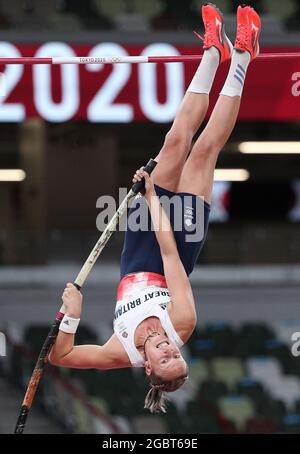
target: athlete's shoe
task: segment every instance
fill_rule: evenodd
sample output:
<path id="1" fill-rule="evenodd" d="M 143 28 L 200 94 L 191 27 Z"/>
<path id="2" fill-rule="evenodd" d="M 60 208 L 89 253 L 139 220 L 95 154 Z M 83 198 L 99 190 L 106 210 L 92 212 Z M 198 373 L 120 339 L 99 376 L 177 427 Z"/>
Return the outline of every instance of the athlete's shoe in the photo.
<path id="1" fill-rule="evenodd" d="M 261 30 L 261 23 L 260 18 L 256 11 L 252 7 L 246 6 L 239 6 L 237 12 L 237 34 L 235 43 L 234 48 L 241 51 L 248 51 L 251 57 L 251 61 L 257 57 L 259 53 L 259 38 Z"/>
<path id="2" fill-rule="evenodd" d="M 203 42 L 203 46 L 205 50 L 206 50 L 213 46 L 217 48 L 220 54 L 220 63 L 221 63 L 231 58 L 233 46 L 225 32 L 225 28 L 222 14 L 218 8 L 210 2 L 202 6 L 202 16 L 205 29 L 205 34 L 203 39 L 198 33 L 194 32 Z"/>

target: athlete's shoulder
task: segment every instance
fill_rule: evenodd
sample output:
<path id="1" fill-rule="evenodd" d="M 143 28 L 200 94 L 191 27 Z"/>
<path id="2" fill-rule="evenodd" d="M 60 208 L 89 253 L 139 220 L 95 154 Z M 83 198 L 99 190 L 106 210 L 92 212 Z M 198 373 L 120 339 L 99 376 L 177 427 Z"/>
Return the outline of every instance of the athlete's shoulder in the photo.
<path id="1" fill-rule="evenodd" d="M 188 316 L 188 310 L 184 313 L 178 310 L 178 306 L 174 305 L 174 302 L 171 300 L 167 307 L 169 317 L 176 332 L 184 344 L 186 343 L 192 334 L 195 328 L 197 323 L 197 319 L 196 312 L 192 311 Z"/>
<path id="2" fill-rule="evenodd" d="M 113 334 L 107 342 L 103 346 L 105 353 L 106 357 L 107 369 L 119 368 L 132 367 L 128 356 L 122 344 L 118 338 L 116 334 Z"/>

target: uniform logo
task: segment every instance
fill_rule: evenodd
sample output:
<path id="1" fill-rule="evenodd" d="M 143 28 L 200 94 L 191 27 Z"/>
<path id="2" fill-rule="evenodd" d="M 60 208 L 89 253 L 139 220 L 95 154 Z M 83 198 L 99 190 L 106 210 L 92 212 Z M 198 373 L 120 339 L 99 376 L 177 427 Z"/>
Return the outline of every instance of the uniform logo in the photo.
<path id="1" fill-rule="evenodd" d="M 193 223 L 193 215 L 194 217 L 193 210 L 194 210 L 193 207 L 189 206 L 187 206 L 185 207 L 184 216 L 184 222 L 187 227 L 190 227 Z"/>
<path id="2" fill-rule="evenodd" d="M 128 334 L 125 330 L 122 334 L 123 339 L 124 338 L 127 338 L 128 336 Z"/>

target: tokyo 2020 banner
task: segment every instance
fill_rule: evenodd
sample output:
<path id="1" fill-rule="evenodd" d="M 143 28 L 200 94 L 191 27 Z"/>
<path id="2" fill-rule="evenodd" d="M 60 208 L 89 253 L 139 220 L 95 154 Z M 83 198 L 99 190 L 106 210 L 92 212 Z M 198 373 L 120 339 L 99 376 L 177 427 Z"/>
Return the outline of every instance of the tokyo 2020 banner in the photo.
<path id="1" fill-rule="evenodd" d="M 0 122 L 20 122 L 29 117 L 40 117 L 49 122 L 60 122 L 82 120 L 98 123 L 127 123 L 135 121 L 150 121 L 158 123 L 167 123 L 172 121 L 187 87 L 197 67 L 197 63 L 183 63 L 151 64 L 147 63 L 136 65 L 127 64 L 111 65 L 94 64 L 78 65 L 35 65 L 31 66 L 15 65 L 1 66 L 0 71 L 4 73 L 5 89 L 0 98 Z M 291 121 L 300 119 L 300 59 L 283 59 L 256 60 L 249 69 L 240 113 L 239 120 Z M 166 43 L 155 43 L 147 45 L 123 45 L 105 42 L 91 45 L 74 45 L 63 42 L 51 42 L 35 45 L 16 44 L 0 42 L 0 57 L 56 57 L 126 55 L 180 55 L 201 53 L 200 46 L 176 46 Z M 220 67 L 214 86 L 211 99 L 213 105 L 225 79 L 229 66 L 229 62 Z M 300 52 L 300 48 L 272 48 L 263 48 L 262 52 Z"/>

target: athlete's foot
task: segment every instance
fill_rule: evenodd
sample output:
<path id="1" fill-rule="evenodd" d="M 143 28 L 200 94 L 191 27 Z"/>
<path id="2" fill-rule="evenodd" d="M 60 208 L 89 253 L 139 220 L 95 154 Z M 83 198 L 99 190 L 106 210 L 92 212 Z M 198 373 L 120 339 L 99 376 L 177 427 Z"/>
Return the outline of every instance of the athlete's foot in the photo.
<path id="1" fill-rule="evenodd" d="M 248 51 L 251 57 L 251 61 L 257 57 L 259 53 L 259 38 L 261 30 L 261 23 L 260 18 L 256 11 L 252 7 L 248 6 L 239 6 L 237 12 L 237 34 L 235 43 L 234 48 L 239 51 Z"/>
<path id="2" fill-rule="evenodd" d="M 195 32 L 198 37 L 203 40 L 203 46 L 205 50 L 209 49 L 213 46 L 216 47 L 220 54 L 220 63 L 221 63 L 231 58 L 233 46 L 225 32 L 225 28 L 222 14 L 218 8 L 210 2 L 202 6 L 202 16 L 205 29 L 205 34 L 203 39 L 199 34 Z"/>

